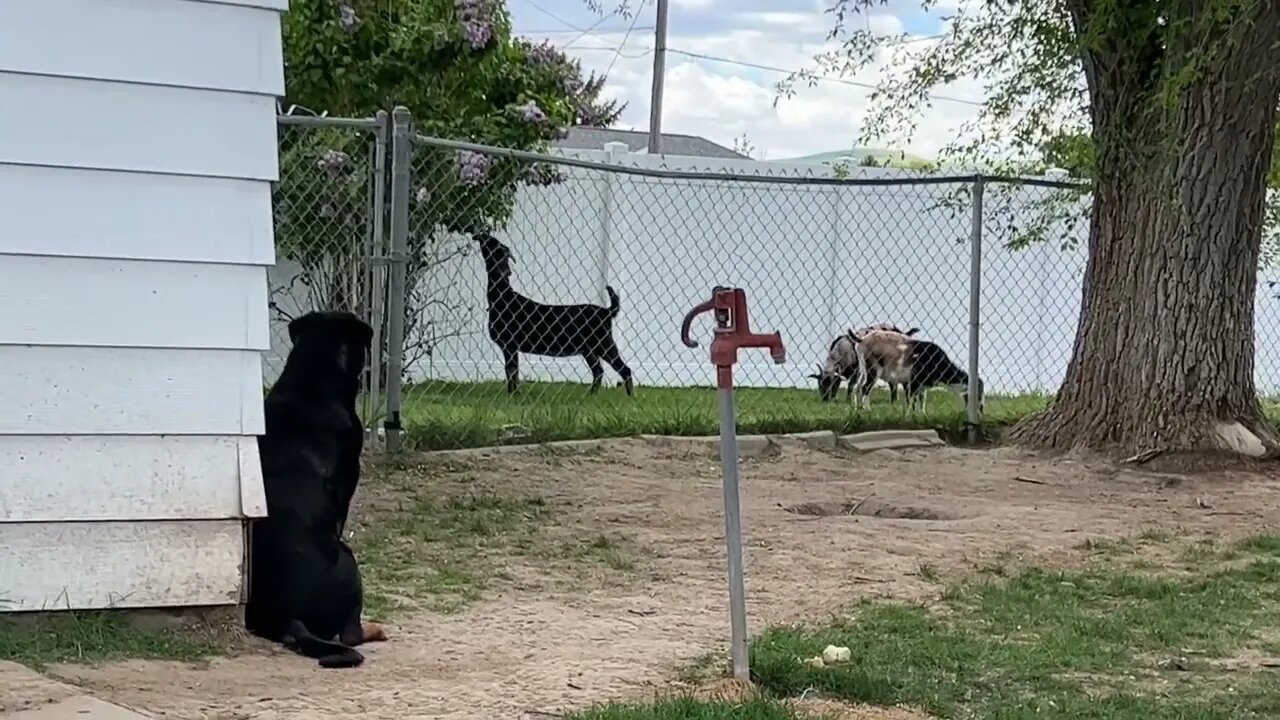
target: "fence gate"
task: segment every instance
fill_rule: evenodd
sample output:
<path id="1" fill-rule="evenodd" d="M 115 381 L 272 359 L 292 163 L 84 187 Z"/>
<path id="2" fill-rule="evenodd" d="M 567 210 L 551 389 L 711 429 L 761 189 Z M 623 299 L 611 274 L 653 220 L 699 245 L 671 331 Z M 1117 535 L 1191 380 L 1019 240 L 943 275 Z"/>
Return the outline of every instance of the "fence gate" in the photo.
<path id="1" fill-rule="evenodd" d="M 384 336 L 386 293 L 386 198 L 389 125 L 387 113 L 381 111 L 373 118 L 339 118 L 293 115 L 278 115 L 280 179 L 273 187 L 273 202 L 276 263 L 269 273 L 269 299 L 271 310 L 271 350 L 264 359 L 264 380 L 268 386 L 279 376 L 291 345 L 287 329 L 290 319 L 313 310 L 346 310 L 361 316 L 374 330 L 370 363 L 359 408 L 366 428 L 373 432 L 384 415 L 386 378 Z"/>

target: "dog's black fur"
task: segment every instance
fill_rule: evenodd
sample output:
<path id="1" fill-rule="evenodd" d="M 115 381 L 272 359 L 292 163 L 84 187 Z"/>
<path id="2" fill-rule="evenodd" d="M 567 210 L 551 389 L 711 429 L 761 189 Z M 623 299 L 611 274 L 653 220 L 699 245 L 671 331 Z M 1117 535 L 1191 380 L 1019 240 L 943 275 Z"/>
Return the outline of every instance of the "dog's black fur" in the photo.
<path id="1" fill-rule="evenodd" d="M 355 667 L 364 657 L 352 647 L 368 639 L 361 623 L 362 585 L 357 560 L 342 539 L 350 503 L 358 482 L 363 429 L 354 407 L 372 335 L 371 326 L 349 312 L 311 312 L 292 321 L 288 329 L 293 346 L 282 373 L 265 399 L 266 433 L 258 438 L 269 517 L 252 522 L 250 593 L 245 615 L 246 629 L 319 661 L 322 667 Z"/>
<path id="2" fill-rule="evenodd" d="M 488 233 L 478 233 L 473 236 L 479 246 L 487 274 L 488 330 L 490 338 L 503 352 L 508 392 L 515 393 L 519 384 L 519 352 L 559 357 L 581 355 L 592 373 L 591 393 L 599 390 L 603 379 L 602 360 L 609 363 L 622 379 L 628 395 L 633 394 L 633 372 L 622 359 L 612 334 L 613 322 L 620 310 L 620 298 L 612 287 L 605 287 L 611 302 L 607 308 L 592 304 L 551 305 L 538 302 L 516 292 L 511 284 L 511 253 L 509 248 Z"/>

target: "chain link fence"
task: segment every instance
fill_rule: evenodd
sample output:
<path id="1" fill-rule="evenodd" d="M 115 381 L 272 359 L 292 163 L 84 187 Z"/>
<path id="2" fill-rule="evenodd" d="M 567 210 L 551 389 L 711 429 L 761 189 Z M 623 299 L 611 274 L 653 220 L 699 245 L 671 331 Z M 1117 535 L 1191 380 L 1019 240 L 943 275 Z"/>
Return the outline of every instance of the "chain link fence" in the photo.
<path id="1" fill-rule="evenodd" d="M 356 313 L 376 328 L 372 368 L 383 368 L 381 332 L 386 290 L 385 188 L 389 122 L 385 112 L 374 118 L 358 119 L 279 115 L 280 180 L 272 189 L 277 262 L 268 274 L 272 348 L 264 359 L 264 381 L 269 385 L 278 377 L 291 346 L 287 328 L 291 319 L 313 310 L 344 310 Z M 385 386 L 385 371 L 369 374 L 360 408 L 370 428 L 379 420 L 381 388 Z"/>
<path id="2" fill-rule="evenodd" d="M 368 390 L 370 408 L 380 407 L 385 390 L 387 443 L 428 449 L 634 434 L 713 434 L 717 428 L 709 318 L 694 323 L 702 348 L 690 350 L 679 341 L 680 320 L 718 285 L 742 287 L 748 292 L 753 330 L 782 332 L 789 362 L 776 366 L 765 351 L 743 350 L 736 373 L 740 428 L 749 432 L 918 426 L 964 430 L 982 422 L 1007 423 L 1045 406 L 1065 375 L 1076 332 L 1086 255 L 1089 198 L 1075 185 L 1052 178 L 1010 179 L 929 175 L 873 167 L 838 172 L 819 166 L 630 154 L 620 144 L 597 151 L 537 154 L 418 136 L 402 108 L 391 118 L 284 129 L 302 138 L 282 147 L 282 182 L 277 194 L 278 269 L 273 275 L 274 307 L 347 307 L 367 317 L 378 332 Z M 848 384 L 825 403 L 818 390 L 837 339 L 877 323 L 890 324 L 937 345 L 959 372 L 981 378 L 982 402 L 961 393 L 969 379 L 930 391 L 923 409 L 908 413 L 902 389 L 876 388 L 866 410 L 847 400 Z M 1257 310 L 1259 388 L 1270 396 L 1280 383 L 1280 306 L 1262 274 Z M 379 156 L 386 158 L 386 193 L 380 188 Z"/>

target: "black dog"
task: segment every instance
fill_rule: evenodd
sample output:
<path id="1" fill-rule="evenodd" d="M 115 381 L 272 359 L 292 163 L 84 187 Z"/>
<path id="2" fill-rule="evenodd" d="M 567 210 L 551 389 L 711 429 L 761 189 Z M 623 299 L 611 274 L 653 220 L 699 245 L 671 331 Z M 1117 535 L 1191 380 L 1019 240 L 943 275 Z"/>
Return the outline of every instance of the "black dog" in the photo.
<path id="1" fill-rule="evenodd" d="M 508 392 L 515 393 L 519 382 L 519 352 L 558 357 L 582 355 L 592 374 L 591 393 L 598 391 L 604 378 L 601 360 L 609 363 L 622 379 L 628 395 L 633 395 L 633 373 L 622 359 L 612 333 L 614 319 L 620 311 L 620 299 L 612 287 L 605 287 L 611 301 L 608 309 L 593 304 L 549 305 L 535 301 L 516 292 L 511 285 L 511 253 L 508 247 L 486 232 L 473 235 L 479 244 L 487 275 L 488 335 L 503 352 Z"/>
<path id="2" fill-rule="evenodd" d="M 370 326 L 349 312 L 311 312 L 288 324 L 293 346 L 281 375 L 265 399 L 266 433 L 258 439 L 263 471 L 268 517 L 252 523 L 250 593 L 245 616 L 246 627 L 252 633 L 283 644 L 302 655 L 318 659 L 322 667 L 355 667 L 364 657 L 352 647 L 366 641 L 386 639 L 382 628 L 374 624 L 362 625 L 362 582 L 354 555 L 341 536 L 359 477 L 363 429 L 354 407 L 372 334 Z"/>

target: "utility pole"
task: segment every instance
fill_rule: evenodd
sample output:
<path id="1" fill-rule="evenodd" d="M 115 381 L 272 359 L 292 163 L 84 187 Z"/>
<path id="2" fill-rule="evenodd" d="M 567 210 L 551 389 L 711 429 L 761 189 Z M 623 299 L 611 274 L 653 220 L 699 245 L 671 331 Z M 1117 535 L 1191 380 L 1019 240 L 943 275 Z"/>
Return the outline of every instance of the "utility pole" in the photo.
<path id="1" fill-rule="evenodd" d="M 661 153 L 660 145 L 666 49 L 667 49 L 668 0 L 656 0 L 656 13 L 655 40 L 648 147 L 648 155 L 657 155 Z"/>

